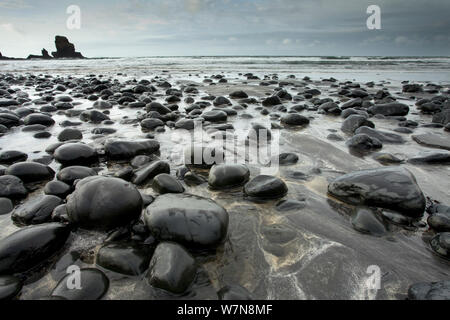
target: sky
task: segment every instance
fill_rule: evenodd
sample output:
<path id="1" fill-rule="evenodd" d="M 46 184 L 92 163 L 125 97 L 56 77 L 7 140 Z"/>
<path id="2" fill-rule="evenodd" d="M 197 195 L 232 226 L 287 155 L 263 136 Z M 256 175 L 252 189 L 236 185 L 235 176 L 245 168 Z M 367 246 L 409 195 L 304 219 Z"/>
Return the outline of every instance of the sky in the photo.
<path id="1" fill-rule="evenodd" d="M 196 55 L 301 55 L 339 56 L 352 55 L 398 56 L 450 56 L 450 0 L 199 0 L 58 0 L 0 0 L 0 51 L 4 56 L 25 57 L 29 54 L 39 54 L 43 47 L 50 52 L 54 51 L 54 35 L 65 35 L 87 57 L 191 56 Z M 369 30 L 366 23 L 370 15 L 366 12 L 369 5 L 378 5 L 381 10 L 381 30 Z M 71 5 L 76 5 L 81 9 L 80 29 L 67 29 L 67 21 L 70 16 L 66 9 Z"/>

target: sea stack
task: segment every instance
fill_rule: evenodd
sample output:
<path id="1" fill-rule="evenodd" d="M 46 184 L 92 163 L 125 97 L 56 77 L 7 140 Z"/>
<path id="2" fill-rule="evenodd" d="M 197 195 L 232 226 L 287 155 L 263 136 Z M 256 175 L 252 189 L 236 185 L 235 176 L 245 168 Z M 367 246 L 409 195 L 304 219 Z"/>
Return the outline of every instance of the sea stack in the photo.
<path id="1" fill-rule="evenodd" d="M 76 52 L 74 44 L 69 42 L 70 41 L 66 38 L 68 37 L 60 36 L 56 36 L 55 39 L 56 52 L 52 52 L 53 57 L 56 58 L 75 58 L 84 59 L 84 57 L 80 52 Z"/>

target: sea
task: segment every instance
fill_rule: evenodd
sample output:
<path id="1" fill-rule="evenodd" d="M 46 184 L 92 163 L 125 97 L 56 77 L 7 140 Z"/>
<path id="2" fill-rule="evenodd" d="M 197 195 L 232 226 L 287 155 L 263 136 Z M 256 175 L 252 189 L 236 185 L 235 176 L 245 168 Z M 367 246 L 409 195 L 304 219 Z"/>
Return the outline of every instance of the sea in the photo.
<path id="1" fill-rule="evenodd" d="M 16 61 L 0 61 L 0 72 L 61 74 L 80 75 L 92 74 L 127 75 L 131 77 L 143 77 L 162 72 L 168 73 L 172 76 L 191 74 L 228 73 L 253 73 L 257 75 L 270 73 L 285 74 L 293 74 L 297 76 L 306 76 L 316 79 L 334 77 L 340 80 L 359 81 L 405 81 L 403 80 L 442 83 L 450 81 L 450 57 L 415 57 L 367 56 L 255 56 L 157 56 L 154 57 L 97 58 L 82 60 L 38 60 Z"/>

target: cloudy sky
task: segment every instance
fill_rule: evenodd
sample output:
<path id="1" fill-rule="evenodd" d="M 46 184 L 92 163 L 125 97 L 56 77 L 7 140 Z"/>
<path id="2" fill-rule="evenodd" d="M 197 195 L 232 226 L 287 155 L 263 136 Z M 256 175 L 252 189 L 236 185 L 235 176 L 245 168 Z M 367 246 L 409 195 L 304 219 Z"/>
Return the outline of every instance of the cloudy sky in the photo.
<path id="1" fill-rule="evenodd" d="M 66 35 L 85 56 L 92 57 L 183 55 L 406 55 L 437 55 L 450 56 L 450 0 L 245 0 L 69 0 L 0 0 L 0 52 L 6 56 L 26 57 L 30 53 L 38 54 L 44 46 L 50 52 L 54 50 L 54 35 Z M 368 5 L 378 5 L 381 9 L 381 30 L 368 30 L 366 23 L 369 16 L 366 12 Z M 66 12 L 68 5 L 78 5 L 81 10 L 81 29 L 69 30 L 65 24 L 69 16 Z"/>

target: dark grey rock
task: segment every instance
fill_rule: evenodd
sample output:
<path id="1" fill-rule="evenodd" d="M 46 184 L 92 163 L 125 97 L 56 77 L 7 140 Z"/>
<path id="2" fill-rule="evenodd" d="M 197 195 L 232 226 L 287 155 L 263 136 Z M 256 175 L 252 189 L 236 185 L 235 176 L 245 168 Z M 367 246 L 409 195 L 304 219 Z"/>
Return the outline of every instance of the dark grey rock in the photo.
<path id="1" fill-rule="evenodd" d="M 11 200 L 7 198 L 0 198 L 0 215 L 8 214 L 12 212 L 14 208 L 14 206 Z"/>
<path id="2" fill-rule="evenodd" d="M 164 241 L 174 241 L 191 246 L 205 248 L 213 248 L 221 244 L 227 235 L 228 225 L 228 215 L 227 211 L 212 200 L 188 194 L 166 194 L 157 197 L 155 201 L 147 207 L 144 216 L 145 222 L 151 233 L 158 239 Z"/>
<path id="3" fill-rule="evenodd" d="M 443 135 L 439 135 L 431 133 L 427 133 L 425 134 L 412 136 L 412 139 L 418 143 L 425 146 L 435 148 L 450 150 L 450 138 L 449 134 L 444 133 Z"/>
<path id="4" fill-rule="evenodd" d="M 287 194 L 288 188 L 286 184 L 280 179 L 273 176 L 261 175 L 256 177 L 246 184 L 244 188 L 244 193 L 248 196 L 253 198 L 270 199 L 282 198 Z"/>
<path id="5" fill-rule="evenodd" d="M 0 176 L 0 197 L 5 197 L 11 199 L 16 199 L 25 198 L 28 194 L 28 192 L 23 183 L 21 179 L 15 176 L 9 175 L 2 175 L 4 176 Z"/>
<path id="6" fill-rule="evenodd" d="M 20 151 L 11 150 L 9 151 L 2 151 L 0 154 L 0 163 L 5 164 L 11 164 L 17 162 L 22 162 L 27 160 L 28 159 L 28 155 L 27 154 Z"/>
<path id="7" fill-rule="evenodd" d="M 115 243 L 111 244 L 108 244 L 100 248 L 97 254 L 96 263 L 103 268 L 119 273 L 132 276 L 137 276 L 144 273 L 148 268 L 153 252 L 153 250 L 148 246 L 133 244 L 126 244 Z"/>
<path id="8" fill-rule="evenodd" d="M 56 161 L 60 163 L 65 166 L 82 165 L 86 165 L 94 163 L 98 160 L 98 155 L 95 149 L 87 145 L 80 143 L 66 143 L 56 149 L 53 155 Z"/>
<path id="9" fill-rule="evenodd" d="M 208 182 L 210 187 L 214 189 L 221 189 L 235 187 L 240 186 L 244 184 L 248 181 L 250 176 L 250 172 L 248 168 L 244 165 L 238 164 L 222 164 L 218 165 L 214 165 L 211 169 L 209 173 L 209 177 Z"/>
<path id="10" fill-rule="evenodd" d="M 44 193 L 47 195 L 51 195 L 56 196 L 62 199 L 65 199 L 71 192 L 71 186 L 61 181 L 49 181 L 44 188 Z"/>
<path id="11" fill-rule="evenodd" d="M 32 226 L 23 228 L 8 236 L 0 241 L 0 274 L 12 274 L 27 271 L 37 266 L 52 256 L 63 247 L 70 233 L 70 229 L 65 225 L 57 223 L 51 223 Z"/>
<path id="12" fill-rule="evenodd" d="M 70 280 L 71 274 L 69 274 L 62 278 L 52 292 L 52 296 L 56 297 L 60 297 L 64 298 L 68 300 L 99 300 L 105 295 L 109 288 L 109 280 L 105 274 L 101 270 L 90 268 L 92 269 L 80 269 L 80 277 L 81 289 L 69 289 L 67 284 Z"/>
<path id="13" fill-rule="evenodd" d="M 76 129 L 68 128 L 65 129 L 59 133 L 58 138 L 59 141 L 63 142 L 71 140 L 81 140 L 83 139 L 83 135 L 81 131 Z"/>
<path id="14" fill-rule="evenodd" d="M 150 140 L 134 141 L 124 141 L 120 140 L 110 141 L 105 144 L 105 152 L 108 158 L 115 160 L 122 160 L 131 159 L 138 155 L 150 155 L 158 151 L 160 146 L 157 140 Z"/>
<path id="15" fill-rule="evenodd" d="M 61 170 L 57 173 L 57 179 L 62 182 L 70 186 L 72 186 L 76 180 L 80 180 L 86 178 L 86 177 L 95 176 L 97 175 L 97 173 L 94 169 L 82 166 L 70 166 L 72 167 L 67 167 Z"/>
<path id="16" fill-rule="evenodd" d="M 155 287 L 176 294 L 180 294 L 186 291 L 190 286 L 194 280 L 196 275 L 196 264 L 194 259 L 184 248 L 177 244 L 173 243 L 163 242 L 158 245 L 151 260 L 149 270 L 146 276 L 150 284 Z"/>
<path id="17" fill-rule="evenodd" d="M 180 182 L 174 177 L 169 174 L 165 173 L 161 174 L 156 175 L 153 180 L 152 187 L 153 189 L 160 194 L 173 193 L 182 193 L 184 192 L 184 188 Z"/>
<path id="18" fill-rule="evenodd" d="M 137 185 L 141 185 L 146 183 L 158 175 L 163 173 L 170 174 L 170 166 L 168 162 L 162 161 L 156 161 L 134 172 L 134 174 L 131 181 L 135 184 Z"/>
<path id="19" fill-rule="evenodd" d="M 381 219 L 377 218 L 373 212 L 369 209 L 363 208 L 359 208 L 354 216 L 351 221 L 353 228 L 358 231 L 363 233 L 370 234 L 376 236 L 381 236 L 385 235 L 387 231 Z"/>
<path id="20" fill-rule="evenodd" d="M 408 115 L 409 111 L 409 107 L 406 105 L 401 103 L 395 102 L 391 102 L 393 103 L 379 104 L 373 106 L 368 109 L 368 112 L 375 115 L 380 114 L 386 116 L 404 116 Z"/>
<path id="21" fill-rule="evenodd" d="M 46 195 L 32 200 L 27 202 L 21 206 L 16 208 L 13 213 L 11 217 L 14 222 L 21 225 L 41 224 L 50 221 L 53 210 L 62 203 L 62 199 L 56 196 L 50 195 Z"/>
<path id="22" fill-rule="evenodd" d="M 54 179 L 55 172 L 49 167 L 45 165 L 39 163 L 33 162 L 21 162 L 12 165 L 6 170 L 5 174 L 15 176 L 22 180 L 22 181 L 26 183 L 33 182 L 37 182 Z"/>
<path id="23" fill-rule="evenodd" d="M 342 124 L 341 129 L 344 132 L 348 134 L 354 134 L 357 129 L 364 126 L 372 128 L 375 128 L 375 125 L 364 116 L 360 115 L 352 115 L 347 118 L 346 118 Z"/>
<path id="24" fill-rule="evenodd" d="M 411 286 L 408 291 L 408 299 L 411 300 L 446 300 L 446 301 L 450 300 L 450 281 L 447 280 L 445 281 L 430 283 L 417 283 Z"/>
<path id="25" fill-rule="evenodd" d="M 22 288 L 22 282 L 16 277 L 8 275 L 2 275 L 4 276 L 0 276 L 0 301 L 9 300 L 11 300 L 15 298 L 20 292 Z"/>
<path id="26" fill-rule="evenodd" d="M 388 144 L 401 144 L 405 143 L 405 140 L 399 135 L 393 133 L 376 130 L 372 128 L 366 126 L 360 127 L 355 131 L 355 134 L 365 134 L 373 138 L 377 138 L 380 142 Z"/>
<path id="27" fill-rule="evenodd" d="M 329 184 L 328 190 L 331 195 L 345 202 L 355 205 L 363 205 L 390 209 L 412 218 L 418 218 L 422 217 L 425 210 L 425 198 L 413 175 L 406 169 L 402 167 L 389 168 L 358 171 L 341 176 Z"/>
<path id="28" fill-rule="evenodd" d="M 71 221 L 86 229 L 92 229 L 109 230 L 113 228 L 122 226 L 136 219 L 140 216 L 142 209 L 142 198 L 138 190 L 128 182 L 117 178 L 97 177 L 88 177 L 77 183 L 75 191 L 67 198 L 67 212 Z"/>

